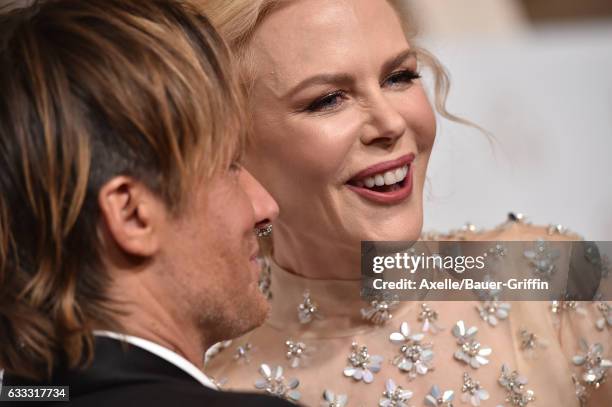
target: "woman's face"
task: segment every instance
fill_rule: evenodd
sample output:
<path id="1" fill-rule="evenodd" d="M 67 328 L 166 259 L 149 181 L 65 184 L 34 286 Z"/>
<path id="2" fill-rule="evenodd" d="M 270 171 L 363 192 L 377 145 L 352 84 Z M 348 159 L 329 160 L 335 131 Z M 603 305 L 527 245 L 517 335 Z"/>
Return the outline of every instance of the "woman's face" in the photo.
<path id="1" fill-rule="evenodd" d="M 384 0 L 298 0 L 284 3 L 267 17 L 256 31 L 250 49 L 254 56 L 255 78 L 251 99 L 255 140 L 247 156 L 246 165 L 278 201 L 281 210 L 276 229 L 281 232 L 314 237 L 337 245 L 343 243 L 355 244 L 361 240 L 410 240 L 419 237 L 422 225 L 422 197 L 426 168 L 435 136 L 435 117 L 417 75 L 417 61 L 403 33 L 400 21 L 393 8 Z"/>

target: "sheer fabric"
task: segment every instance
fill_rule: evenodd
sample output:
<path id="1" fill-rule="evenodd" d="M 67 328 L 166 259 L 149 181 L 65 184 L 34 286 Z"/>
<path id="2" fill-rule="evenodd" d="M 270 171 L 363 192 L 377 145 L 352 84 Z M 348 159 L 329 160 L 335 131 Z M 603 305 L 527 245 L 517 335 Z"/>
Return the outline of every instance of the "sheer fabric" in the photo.
<path id="1" fill-rule="evenodd" d="M 611 355 L 611 328 L 604 319 L 603 302 L 562 302 L 554 304 L 548 301 L 485 303 L 481 301 L 449 301 L 401 302 L 391 311 L 392 317 L 380 325 L 363 317 L 372 306 L 360 298 L 360 281 L 312 280 L 287 272 L 270 260 L 271 314 L 263 326 L 234 341 L 218 345 L 211 353 L 206 369 L 225 389 L 253 391 L 256 383 L 265 392 L 264 375 L 274 376 L 276 366 L 281 366 L 284 381 L 295 400 L 299 391 L 299 403 L 309 406 L 343 405 L 345 394 L 347 406 L 396 406 L 444 405 L 444 391 L 452 390 L 454 405 L 520 406 L 520 398 L 526 406 L 612 406 L 612 381 L 603 382 L 596 391 L 583 383 L 587 364 L 578 356 L 587 353 L 587 345 L 593 355 L 602 348 L 602 373 Z M 555 240 L 574 240 L 577 236 L 555 233 L 549 235 L 547 229 L 518 223 L 508 223 L 494 230 L 481 233 L 466 231 L 437 238 L 483 240 L 483 246 L 501 240 L 532 240 L 541 236 Z M 355 350 L 356 358 L 366 345 L 370 363 L 359 371 L 348 359 Z M 306 292 L 318 312 L 299 318 L 298 307 L 304 302 Z M 508 390 L 513 371 L 528 380 L 521 389 Z M 476 334 L 460 343 L 460 325 L 466 330 L 476 326 Z M 294 377 L 299 380 L 299 386 L 295 387 Z M 583 393 L 582 387 L 588 388 L 588 395 Z M 524 259 L 514 258 L 517 263 Z"/>

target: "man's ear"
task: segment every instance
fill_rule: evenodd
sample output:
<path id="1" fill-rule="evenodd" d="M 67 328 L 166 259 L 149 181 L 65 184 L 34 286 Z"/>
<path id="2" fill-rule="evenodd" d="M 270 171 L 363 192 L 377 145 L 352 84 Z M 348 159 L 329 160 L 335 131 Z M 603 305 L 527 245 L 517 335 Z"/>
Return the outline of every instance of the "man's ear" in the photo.
<path id="1" fill-rule="evenodd" d="M 160 249 L 160 232 L 163 222 L 166 217 L 166 208 L 162 201 L 158 198 L 143 184 L 128 176 L 116 176 L 103 185 L 98 194 L 98 202 L 101 214 L 101 221 L 105 223 L 106 228 L 119 248 L 130 255 L 142 257 L 151 257 Z"/>

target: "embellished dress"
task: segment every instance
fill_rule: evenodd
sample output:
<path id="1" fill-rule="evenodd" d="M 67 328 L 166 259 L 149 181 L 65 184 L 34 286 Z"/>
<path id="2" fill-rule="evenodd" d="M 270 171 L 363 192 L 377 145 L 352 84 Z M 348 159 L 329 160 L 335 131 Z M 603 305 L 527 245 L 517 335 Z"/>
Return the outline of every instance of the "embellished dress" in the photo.
<path id="1" fill-rule="evenodd" d="M 360 295 L 361 281 L 307 279 L 286 271 L 269 259 L 269 289 L 271 293 L 271 312 L 265 324 L 238 339 L 218 344 L 207 353 L 206 373 L 214 378 L 223 389 L 251 391 L 258 389 L 307 406 L 396 406 L 538 406 L 597 407 L 612 406 L 612 373 L 612 309 L 608 302 L 546 301 L 453 301 L 365 302 Z M 539 236 L 549 240 L 577 240 L 560 226 L 541 228 L 526 224 L 516 217 L 488 233 L 474 231 L 472 226 L 445 236 L 425 235 L 426 239 L 482 240 L 484 246 L 497 241 L 524 240 L 536 241 Z M 510 256 L 515 265 L 526 260 L 521 256 Z M 609 271 L 609 264 L 601 264 L 602 269 Z"/>

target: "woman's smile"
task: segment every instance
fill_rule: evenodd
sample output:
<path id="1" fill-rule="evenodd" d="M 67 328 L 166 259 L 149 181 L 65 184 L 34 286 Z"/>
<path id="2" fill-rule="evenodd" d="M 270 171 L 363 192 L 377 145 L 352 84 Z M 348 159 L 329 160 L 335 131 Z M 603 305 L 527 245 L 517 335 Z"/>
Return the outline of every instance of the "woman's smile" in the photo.
<path id="1" fill-rule="evenodd" d="M 401 203 L 411 195 L 413 183 L 413 178 L 412 163 L 415 157 L 414 153 L 410 153 L 393 160 L 383 162 L 376 164 L 361 171 L 346 183 L 347 188 L 364 199 L 377 203 L 390 205 Z"/>
<path id="2" fill-rule="evenodd" d="M 313 242 L 314 248 L 296 236 L 288 236 L 297 232 L 319 237 L 320 241 L 342 241 L 358 250 L 361 240 L 413 240 L 419 236 L 422 224 L 422 199 L 426 168 L 435 137 L 435 116 L 420 81 L 417 52 L 407 41 L 396 13 L 389 4 L 368 1 L 336 2 L 314 0 L 288 3 L 264 19 L 253 35 L 249 53 L 254 65 L 250 98 L 254 141 L 247 154 L 246 165 L 273 195 L 281 209 L 274 238 L 275 250 L 280 257 L 285 250 L 278 241 L 298 243 L 302 250 L 320 251 L 319 243 Z M 279 38 L 279 32 L 292 34 Z"/>

